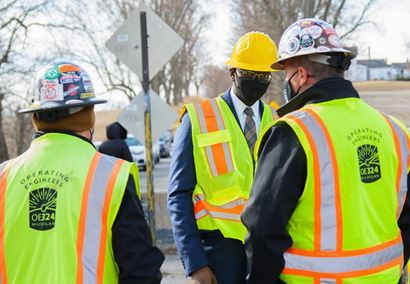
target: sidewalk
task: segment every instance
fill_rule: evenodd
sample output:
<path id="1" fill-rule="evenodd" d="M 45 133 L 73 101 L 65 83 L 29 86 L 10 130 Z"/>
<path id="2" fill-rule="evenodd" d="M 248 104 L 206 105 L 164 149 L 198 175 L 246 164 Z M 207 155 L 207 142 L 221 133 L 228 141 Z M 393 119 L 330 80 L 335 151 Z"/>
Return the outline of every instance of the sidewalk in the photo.
<path id="1" fill-rule="evenodd" d="M 165 260 L 163 265 L 161 268 L 161 270 L 163 278 L 161 282 L 163 284 L 184 284 L 188 283 L 189 279 L 185 278 L 184 275 L 183 267 L 179 256 L 177 255 L 165 255 Z"/>

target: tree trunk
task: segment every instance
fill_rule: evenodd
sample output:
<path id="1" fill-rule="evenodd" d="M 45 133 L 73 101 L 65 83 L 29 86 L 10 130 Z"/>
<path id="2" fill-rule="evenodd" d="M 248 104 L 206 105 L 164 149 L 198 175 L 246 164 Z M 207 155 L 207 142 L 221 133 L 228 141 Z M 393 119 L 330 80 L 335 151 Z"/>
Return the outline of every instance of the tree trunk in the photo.
<path id="1" fill-rule="evenodd" d="M 0 94 L 0 163 L 5 161 L 9 159 L 8 151 L 4 133 L 3 122 L 2 111 L 3 109 L 2 104 L 5 94 Z"/>

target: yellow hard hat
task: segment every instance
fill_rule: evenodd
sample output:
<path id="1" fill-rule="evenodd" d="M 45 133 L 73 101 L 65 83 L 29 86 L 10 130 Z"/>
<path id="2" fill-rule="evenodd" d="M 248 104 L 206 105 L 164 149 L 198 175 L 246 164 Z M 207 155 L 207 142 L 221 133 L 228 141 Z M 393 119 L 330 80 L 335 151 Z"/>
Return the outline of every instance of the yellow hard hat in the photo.
<path id="1" fill-rule="evenodd" d="M 233 49 L 231 56 L 226 63 L 229 66 L 233 68 L 237 68 L 254 71 L 268 72 L 277 71 L 277 70 L 271 68 L 272 63 L 277 61 L 278 57 L 277 47 L 273 40 L 266 34 L 261 32 L 257 32 L 249 32 L 242 36 L 236 43 Z"/>

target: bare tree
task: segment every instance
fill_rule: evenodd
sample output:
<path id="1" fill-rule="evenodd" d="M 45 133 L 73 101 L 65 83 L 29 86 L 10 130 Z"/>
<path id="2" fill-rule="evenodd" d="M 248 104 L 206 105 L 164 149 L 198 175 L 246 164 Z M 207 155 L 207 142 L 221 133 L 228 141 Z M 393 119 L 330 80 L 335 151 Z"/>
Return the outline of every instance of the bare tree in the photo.
<path id="1" fill-rule="evenodd" d="M 71 36 L 81 43 L 77 49 L 73 48 L 62 50 L 62 53 L 76 57 L 92 66 L 103 85 L 105 91 L 120 91 L 130 99 L 135 96 L 140 89 L 138 78 L 106 49 L 104 43 L 125 19 L 135 6 L 135 1 L 127 0 L 110 1 L 106 0 L 96 3 L 92 1 L 76 0 L 66 4 L 62 9 L 72 17 L 78 28 Z M 180 101 L 183 95 L 189 95 L 189 89 L 194 86 L 194 80 L 201 55 L 200 44 L 200 34 L 206 18 L 199 9 L 199 0 L 153 0 L 148 3 L 159 16 L 179 34 L 184 38 L 184 44 L 182 48 L 160 72 L 152 81 L 152 87 L 158 94 L 162 94 L 166 101 L 171 104 Z M 87 9 L 89 16 L 85 18 L 78 8 Z"/>
<path id="2" fill-rule="evenodd" d="M 38 19 L 43 18 L 48 13 L 47 9 L 51 2 L 50 0 L 33 0 L 31 1 L 19 0 L 0 1 L 0 162 L 8 159 L 10 155 L 6 140 L 6 136 L 14 142 L 8 145 L 21 145 L 20 141 L 13 141 L 16 136 L 11 133 L 6 133 L 3 126 L 5 123 L 4 114 L 9 117 L 13 117 L 16 103 L 24 100 L 26 88 L 24 86 L 28 79 L 29 74 L 37 62 L 34 58 L 26 54 L 27 45 L 29 44 L 27 40 L 31 31 L 36 28 L 42 27 L 48 25 Z M 17 154 L 16 151 L 12 151 L 13 156 Z"/>
<path id="3" fill-rule="evenodd" d="M 348 38 L 363 25 L 369 23 L 369 16 L 371 9 L 378 0 L 365 0 L 363 3 L 355 0 L 254 0 L 240 0 L 235 2 L 238 13 L 233 17 L 236 24 L 238 37 L 245 32 L 255 30 L 261 31 L 270 35 L 275 42 L 278 43 L 283 32 L 289 25 L 298 19 L 312 17 L 319 18 L 328 22 L 338 29 L 341 38 Z M 273 74 L 273 83 L 264 99 L 269 101 L 274 100 L 280 104 L 284 102 L 280 90 L 280 84 L 283 80 L 283 74 L 278 72 Z"/>
<path id="4" fill-rule="evenodd" d="M 203 76 L 203 85 L 205 89 L 205 96 L 212 98 L 218 96 L 222 92 L 228 89 L 232 85 L 232 81 L 230 77 L 230 72 L 228 67 L 221 67 L 214 65 L 208 65 L 205 69 Z"/>

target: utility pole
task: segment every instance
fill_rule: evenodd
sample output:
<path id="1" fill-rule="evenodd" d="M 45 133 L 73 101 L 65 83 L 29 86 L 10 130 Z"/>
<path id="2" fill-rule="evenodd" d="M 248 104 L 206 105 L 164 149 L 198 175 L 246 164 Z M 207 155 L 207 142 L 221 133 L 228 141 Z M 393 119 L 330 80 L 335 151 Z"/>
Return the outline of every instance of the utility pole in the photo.
<path id="1" fill-rule="evenodd" d="M 148 49 L 148 36 L 147 31 L 146 12 L 141 10 L 140 15 L 141 39 L 141 44 L 143 79 L 142 83 L 144 95 L 144 102 L 145 106 L 144 113 L 145 135 L 146 161 L 147 187 L 148 216 L 148 220 L 150 227 L 152 238 L 154 245 L 156 242 L 156 235 L 155 212 L 153 177 L 152 145 L 151 122 L 151 106 L 150 102 L 149 79 Z"/>

